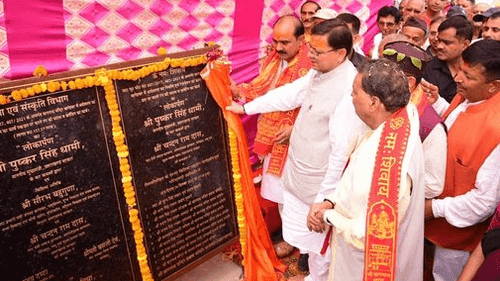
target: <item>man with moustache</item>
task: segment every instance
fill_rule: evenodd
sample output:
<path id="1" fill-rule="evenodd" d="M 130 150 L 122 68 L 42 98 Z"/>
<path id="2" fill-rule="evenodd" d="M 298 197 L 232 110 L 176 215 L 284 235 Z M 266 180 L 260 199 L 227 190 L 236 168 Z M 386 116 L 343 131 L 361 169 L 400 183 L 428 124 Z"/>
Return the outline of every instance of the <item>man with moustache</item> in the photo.
<path id="1" fill-rule="evenodd" d="M 382 39 L 389 35 L 397 33 L 400 27 L 400 23 L 402 18 L 400 11 L 396 8 L 391 6 L 384 6 L 378 11 L 377 16 L 377 23 L 380 33 L 376 34 L 373 40 L 374 44 L 371 50 L 371 58 L 374 59 L 379 58 L 379 54 L 378 50 Z"/>
<path id="2" fill-rule="evenodd" d="M 469 45 L 472 39 L 473 31 L 472 24 L 466 19 L 460 16 L 454 16 L 441 23 L 438 29 L 438 34 L 437 55 L 426 67 L 423 74 L 424 81 L 421 82 L 424 92 L 431 97 L 443 97 L 447 102 L 451 102 L 456 93 L 456 85 L 454 78 L 459 71 L 461 54 Z"/>
<path id="3" fill-rule="evenodd" d="M 487 10 L 483 13 L 476 15 L 473 18 L 474 22 L 482 22 L 482 27 L 481 25 L 482 33 L 482 38 L 487 39 L 500 40 L 500 8 L 494 7 Z"/>
<path id="4" fill-rule="evenodd" d="M 242 106 L 234 103 L 226 109 L 236 113 L 254 114 L 277 111 L 286 111 L 301 107 L 291 135 L 287 161 L 284 171 L 284 202 L 282 215 L 284 239 L 292 245 L 309 252 L 309 264 L 310 274 L 305 280 L 319 281 L 328 279 L 328 271 L 331 258 L 328 253 L 323 256 L 321 252 L 326 233 L 312 232 L 312 225 L 307 216 L 314 217 L 314 211 L 309 208 L 314 203 L 322 202 L 338 183 L 347 161 L 348 152 L 358 136 L 366 127 L 355 113 L 351 98 L 352 82 L 357 72 L 354 66 L 347 58 L 352 48 L 352 35 L 347 25 L 341 20 L 333 19 L 314 26 L 309 44 L 309 56 L 313 64 L 307 75 L 291 83 L 276 89 Z"/>
<path id="5" fill-rule="evenodd" d="M 488 39 L 484 39 L 473 44 L 462 53 L 459 71 L 455 78 L 457 85 L 457 94 L 443 116 L 448 129 L 448 150 L 444 192 L 436 199 L 426 200 L 425 213 L 426 218 L 425 237 L 436 245 L 433 272 L 435 280 L 456 280 L 471 252 L 476 248 L 488 226 L 490 220 L 500 199 L 500 123 L 498 122 L 500 114 L 500 75 L 498 66 L 500 61 L 500 42 Z"/>
<path id="6" fill-rule="evenodd" d="M 302 4 L 300 11 L 300 18 L 304 26 L 305 30 L 305 38 L 306 42 L 309 42 L 312 28 L 313 28 L 314 24 L 313 17 L 317 11 L 321 9 L 320 5 L 313 1 L 307 1 Z"/>
<path id="7" fill-rule="evenodd" d="M 273 28 L 273 48 L 263 63 L 259 75 L 249 83 L 237 86 L 232 82 L 231 87 L 233 95 L 249 101 L 265 94 L 275 88 L 294 81 L 307 73 L 311 67 L 312 63 L 307 56 L 308 48 L 304 40 L 304 27 L 299 19 L 291 15 L 287 15 L 278 19 Z M 261 187 L 261 194 L 263 198 L 278 204 L 278 209 L 281 209 L 283 202 L 283 184 L 281 178 L 287 155 L 289 137 L 299 109 L 289 111 L 283 112 L 273 112 L 264 114 L 259 118 L 253 150 L 256 154 L 263 157 L 263 173 Z M 289 244 L 281 242 L 275 245 L 278 257 L 287 256 L 293 249 Z"/>

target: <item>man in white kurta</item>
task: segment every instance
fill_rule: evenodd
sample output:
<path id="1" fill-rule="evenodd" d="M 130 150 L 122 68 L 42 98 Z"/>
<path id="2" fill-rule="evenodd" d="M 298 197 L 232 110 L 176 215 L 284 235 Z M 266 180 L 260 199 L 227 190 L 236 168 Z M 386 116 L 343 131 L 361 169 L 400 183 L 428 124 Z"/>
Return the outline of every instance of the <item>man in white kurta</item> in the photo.
<path id="1" fill-rule="evenodd" d="M 375 130 L 368 129 L 364 138 L 351 157 L 347 168 L 338 188 L 326 198 L 335 203 L 335 208 L 325 212 L 325 216 L 335 229 L 331 242 L 333 262 L 330 271 L 331 280 L 340 280 L 344 281 L 355 280 L 359 281 L 363 279 L 364 249 L 364 242 L 366 227 L 366 217 L 368 201 L 376 155 L 383 126 L 383 124 Z M 408 113 L 411 124 L 411 131 L 403 163 L 401 183 L 399 193 L 399 224 L 396 280 L 422 280 L 423 264 L 423 226 L 424 194 L 423 155 L 418 130 L 418 113 L 414 105 L 408 105 Z"/>
<path id="2" fill-rule="evenodd" d="M 325 202 L 315 205 L 324 206 L 318 214 L 326 223 L 332 226 L 332 237 L 330 242 L 332 258 L 329 280 L 358 281 L 363 280 L 365 261 L 365 234 L 369 199 L 377 154 L 383 129 L 390 111 L 386 111 L 382 118 L 372 118 L 375 114 L 370 110 L 376 106 L 385 110 L 385 106 L 380 106 L 380 100 L 366 94 L 364 105 L 358 98 L 363 72 L 356 77 L 353 95 L 357 113 L 364 111 L 360 116 L 369 126 L 350 157 L 348 165 L 337 188 L 325 198 Z M 398 197 L 398 228 L 397 235 L 395 280 L 423 280 L 423 240 L 425 187 L 424 178 L 424 158 L 419 133 L 419 116 L 415 105 L 409 104 L 406 108 L 410 126 L 410 132 L 401 168 L 401 174 Z M 388 68 L 396 73 L 400 70 L 394 70 L 388 61 L 384 60 Z M 374 65 L 373 69 L 380 70 L 384 65 Z M 381 81 L 385 77 L 381 76 L 373 80 Z M 387 75 L 394 76 L 394 73 L 388 72 Z"/>
<path id="3" fill-rule="evenodd" d="M 320 252 L 326 234 L 311 232 L 306 223 L 311 203 L 322 202 L 325 196 L 333 190 L 338 182 L 346 163 L 349 149 L 355 142 L 356 137 L 366 128 L 362 121 L 356 116 L 351 99 L 352 82 L 357 72 L 354 66 L 346 57 L 352 49 L 352 36 L 348 27 L 340 20 L 332 20 L 316 25 L 313 29 L 310 44 L 310 58 L 314 65 L 307 75 L 291 83 L 271 91 L 240 108 L 234 103 L 228 110 L 253 114 L 277 111 L 285 111 L 301 107 L 291 135 L 288 156 L 283 175 L 285 191 L 282 216 L 283 226 L 283 238 L 290 244 L 309 253 L 309 264 L 310 274 L 305 280 L 327 280 L 330 256 L 322 256 Z M 330 37 L 336 38 L 332 41 L 338 46 L 329 46 Z"/>

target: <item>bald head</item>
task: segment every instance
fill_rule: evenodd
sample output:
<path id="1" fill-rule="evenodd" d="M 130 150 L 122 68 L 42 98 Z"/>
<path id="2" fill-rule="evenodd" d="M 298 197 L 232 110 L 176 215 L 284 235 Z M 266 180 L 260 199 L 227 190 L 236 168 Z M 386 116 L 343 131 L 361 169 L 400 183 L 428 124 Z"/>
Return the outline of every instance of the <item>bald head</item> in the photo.
<path id="1" fill-rule="evenodd" d="M 287 29 L 292 30 L 293 35 L 297 38 L 302 35 L 304 34 L 304 27 L 301 21 L 296 17 L 292 15 L 286 15 L 281 17 L 276 21 L 276 22 L 273 27 L 273 30 L 278 28 L 281 29 Z"/>
<path id="2" fill-rule="evenodd" d="M 379 46 L 378 52 L 379 58 L 382 58 L 383 57 L 383 53 L 385 46 L 386 45 L 390 43 L 399 41 L 410 42 L 410 41 L 405 35 L 397 33 L 398 34 L 390 34 L 383 38 Z"/>
<path id="3" fill-rule="evenodd" d="M 403 21 L 405 21 L 410 17 L 418 17 L 424 12 L 425 8 L 425 0 L 408 0 L 404 7 L 402 11 L 403 19 Z"/>

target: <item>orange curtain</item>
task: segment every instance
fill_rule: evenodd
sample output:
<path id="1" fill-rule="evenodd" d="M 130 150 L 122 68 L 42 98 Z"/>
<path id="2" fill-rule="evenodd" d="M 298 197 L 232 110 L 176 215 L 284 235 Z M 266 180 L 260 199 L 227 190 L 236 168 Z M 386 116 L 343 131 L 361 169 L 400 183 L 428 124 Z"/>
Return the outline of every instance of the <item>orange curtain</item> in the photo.
<path id="1" fill-rule="evenodd" d="M 253 175 L 251 169 L 248 148 L 244 129 L 239 116 L 225 110 L 226 106 L 231 105 L 231 94 L 229 86 L 229 82 L 230 63 L 217 60 L 209 62 L 202 72 L 202 75 L 212 95 L 222 110 L 229 127 L 237 135 L 240 166 L 241 180 L 243 194 L 244 210 L 246 225 L 246 236 L 244 248 L 244 263 L 245 267 L 244 271 L 245 279 L 249 281 L 270 281 L 278 279 L 275 269 L 284 273 L 285 267 L 277 258 L 275 253 L 260 209 L 253 182 Z"/>

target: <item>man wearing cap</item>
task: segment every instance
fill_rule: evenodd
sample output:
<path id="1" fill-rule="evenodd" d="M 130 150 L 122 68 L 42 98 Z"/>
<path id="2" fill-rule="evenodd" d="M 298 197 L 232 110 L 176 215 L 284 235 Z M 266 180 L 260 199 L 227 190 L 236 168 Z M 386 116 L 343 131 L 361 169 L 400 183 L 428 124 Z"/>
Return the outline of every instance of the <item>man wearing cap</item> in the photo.
<path id="1" fill-rule="evenodd" d="M 279 18 L 273 28 L 273 48 L 262 64 L 260 74 L 248 84 L 244 83 L 237 86 L 232 82 L 231 89 L 234 95 L 248 100 L 252 100 L 265 94 L 272 89 L 294 81 L 307 73 L 311 67 L 312 63 L 307 56 L 308 48 L 304 40 L 304 27 L 299 19 L 290 15 Z M 265 199 L 277 203 L 280 209 L 283 203 L 283 185 L 281 177 L 287 154 L 289 138 L 298 110 L 283 112 L 274 112 L 261 115 L 257 124 L 257 131 L 253 149 L 256 154 L 263 157 L 263 174 L 261 186 L 261 196 Z M 278 256 L 285 256 L 292 251 L 293 247 L 283 242 L 275 245 Z"/>
<path id="2" fill-rule="evenodd" d="M 468 19 L 468 15 L 465 9 L 460 6 L 452 6 L 448 11 L 446 15 L 446 18 L 450 18 L 456 16 L 460 16 L 464 18 L 464 19 Z"/>
<path id="3" fill-rule="evenodd" d="M 316 12 L 312 18 L 313 22 L 315 25 L 320 23 L 334 18 L 337 17 L 337 13 L 335 10 L 327 8 L 321 8 Z"/>
<path id="4" fill-rule="evenodd" d="M 490 5 L 486 3 L 476 3 L 473 8 L 473 15 L 472 19 L 474 27 L 474 33 L 473 38 L 475 39 L 480 38 L 481 29 L 482 25 L 482 20 L 478 21 L 475 21 L 474 18 L 475 15 L 483 14 L 484 12 L 490 8 Z"/>
<path id="5" fill-rule="evenodd" d="M 408 79 L 411 95 L 410 102 L 417 107 L 420 119 L 420 137 L 423 145 L 425 164 L 425 198 L 429 199 L 440 195 L 443 189 L 446 166 L 447 144 L 446 130 L 441 118 L 429 103 L 425 94 L 419 85 L 424 67 L 431 59 L 424 50 L 409 42 L 392 42 L 385 45 L 384 57 L 397 63 L 406 75 Z"/>
<path id="6" fill-rule="evenodd" d="M 411 42 L 419 47 L 423 47 L 425 43 L 427 38 L 428 30 L 426 23 L 421 19 L 413 17 L 410 17 L 403 25 L 401 32 L 403 35 L 407 36 L 410 41 Z"/>
<path id="7" fill-rule="evenodd" d="M 283 182 L 285 187 L 282 217 L 283 221 L 283 238 L 292 245 L 309 252 L 309 265 L 310 275 L 304 280 L 322 281 L 327 279 L 331 259 L 329 254 L 320 255 L 326 233 L 314 233 L 308 220 L 309 214 L 315 214 L 309 207 L 316 202 L 322 202 L 325 196 L 335 189 L 347 161 L 348 152 L 359 135 L 367 128 L 355 113 L 351 98 L 352 82 L 357 72 L 355 68 L 347 58 L 352 48 L 352 35 L 347 25 L 341 20 L 333 19 L 314 26 L 309 44 L 309 56 L 313 64 L 312 69 L 302 78 L 276 89 L 242 106 L 234 103 L 226 109 L 238 113 L 252 114 L 294 109 L 301 107 L 291 135 L 287 161 L 284 170 Z"/>
<path id="8" fill-rule="evenodd" d="M 476 15 L 472 18 L 476 22 L 482 22 L 482 38 L 487 39 L 500 40 L 500 8 L 494 7 L 485 11 L 484 13 Z"/>
<path id="9" fill-rule="evenodd" d="M 471 20 L 472 18 L 472 10 L 475 3 L 475 0 L 456 0 L 455 2 L 456 6 L 460 7 L 464 9 L 466 13 L 467 19 Z"/>
<path id="10" fill-rule="evenodd" d="M 450 103 L 456 93 L 456 85 L 454 78 L 459 71 L 460 65 L 461 54 L 469 45 L 472 39 L 473 29 L 472 25 L 466 18 L 459 16 L 453 16 L 441 23 L 438 29 L 438 35 L 437 54 L 424 70 L 423 77 L 426 80 L 421 82 L 425 93 L 434 98 L 440 96 Z"/>
<path id="11" fill-rule="evenodd" d="M 391 34 L 395 34 L 399 30 L 402 17 L 401 13 L 397 8 L 390 6 L 384 6 L 378 11 L 377 16 L 377 24 L 380 32 L 374 36 L 373 43 L 374 44 L 370 52 L 371 54 L 371 58 L 374 59 L 379 58 L 378 53 L 379 47 L 381 42 L 383 38 Z"/>
<path id="12" fill-rule="evenodd" d="M 458 93 L 443 116 L 448 129 L 448 143 L 447 166 L 443 193 L 436 199 L 426 201 L 426 214 L 425 237 L 436 246 L 433 270 L 434 280 L 456 280 L 469 256 L 480 241 L 489 224 L 489 220 L 493 214 L 500 198 L 500 125 L 498 121 L 500 114 L 500 75 L 498 65 L 500 61 L 500 42 L 494 40 L 484 39 L 473 44 L 462 53 L 462 61 L 456 77 Z"/>
<path id="13" fill-rule="evenodd" d="M 320 9 L 321 9 L 320 5 L 313 1 L 307 1 L 302 4 L 300 11 L 300 18 L 304 26 L 305 30 L 305 36 L 304 38 L 306 42 L 309 42 L 312 28 L 314 26 L 313 17 L 316 12 Z"/>

